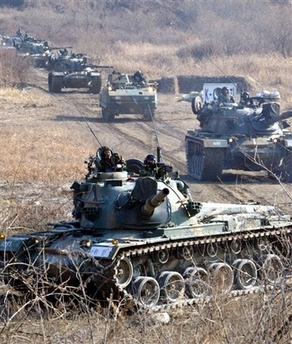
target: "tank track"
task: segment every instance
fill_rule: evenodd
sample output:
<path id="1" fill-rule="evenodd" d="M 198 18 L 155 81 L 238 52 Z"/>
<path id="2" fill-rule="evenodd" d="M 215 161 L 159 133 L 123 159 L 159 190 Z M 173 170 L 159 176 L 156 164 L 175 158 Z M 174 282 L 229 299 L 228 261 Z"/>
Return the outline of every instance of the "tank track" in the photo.
<path id="1" fill-rule="evenodd" d="M 121 253 L 111 266 L 112 279 L 107 272 L 107 280 L 111 279 L 112 289 L 119 300 L 124 300 L 125 304 L 138 307 L 149 308 L 155 311 L 160 311 L 207 301 L 212 299 L 212 288 L 222 288 L 219 293 L 226 298 L 235 297 L 262 292 L 273 289 L 279 285 L 287 274 L 288 266 L 287 262 L 291 256 L 290 248 L 291 242 L 290 235 L 292 231 L 292 226 L 282 229 L 261 229 L 255 232 L 232 235 L 229 234 L 214 238 L 207 238 L 193 239 L 164 243 L 127 250 Z M 170 290 L 167 285 L 161 286 L 162 278 L 155 276 L 155 267 L 152 276 L 136 276 L 136 281 L 144 277 L 146 282 L 144 286 L 140 284 L 135 290 L 133 281 L 125 286 L 119 282 L 121 278 L 120 263 L 124 261 L 130 262 L 134 267 L 134 276 L 139 262 L 143 265 L 153 258 L 154 253 L 170 250 L 174 255 L 179 251 L 186 255 L 195 247 L 200 254 L 201 263 L 193 256 L 191 260 L 187 260 L 182 256 L 178 267 L 173 271 L 164 271 L 165 274 L 170 273 L 170 278 L 163 280 L 169 282 Z M 201 295 L 191 295 L 187 288 L 188 282 L 190 290 L 192 272 L 195 278 L 200 275 L 195 272 L 201 272 L 206 271 L 210 275 L 207 282 L 202 279 L 192 280 L 199 289 L 206 288 Z M 213 245 L 222 251 L 228 247 L 234 252 L 227 255 L 225 261 L 212 254 L 209 249 Z M 250 273 L 243 268 L 248 266 L 248 261 L 251 266 L 255 266 L 256 271 L 251 270 L 255 275 L 247 275 L 251 282 L 244 282 L 244 276 L 240 282 L 240 275 Z M 160 296 L 147 295 L 152 289 Z M 133 275 L 129 274 L 126 279 L 131 279 Z M 159 291 L 154 288 L 158 283 Z M 146 286 L 150 280 L 149 290 Z M 209 283 L 217 283 L 213 287 Z M 108 289 L 108 285 L 104 284 L 104 288 Z M 239 262 L 243 263 L 241 268 Z M 208 277 L 203 275 L 200 277 Z"/>
<path id="2" fill-rule="evenodd" d="M 188 158 L 187 159 L 188 173 L 198 180 L 206 180 L 215 181 L 219 179 L 222 174 L 224 158 L 224 148 L 208 148 L 204 147 L 203 142 L 199 140 L 190 140 L 188 145 L 191 146 L 191 150 L 189 147 L 187 154 Z"/>

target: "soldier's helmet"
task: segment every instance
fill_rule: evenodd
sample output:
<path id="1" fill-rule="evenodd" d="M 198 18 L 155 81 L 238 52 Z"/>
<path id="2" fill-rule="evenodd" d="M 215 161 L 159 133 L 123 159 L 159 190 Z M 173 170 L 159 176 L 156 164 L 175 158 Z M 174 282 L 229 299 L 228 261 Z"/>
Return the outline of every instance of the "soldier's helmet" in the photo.
<path id="1" fill-rule="evenodd" d="M 152 165 L 156 163 L 156 159 L 155 155 L 151 154 L 147 155 L 144 161 L 144 164 L 147 165 Z"/>
<path id="2" fill-rule="evenodd" d="M 225 85 L 222 89 L 223 96 L 224 95 L 229 95 L 229 91 L 227 87 Z"/>

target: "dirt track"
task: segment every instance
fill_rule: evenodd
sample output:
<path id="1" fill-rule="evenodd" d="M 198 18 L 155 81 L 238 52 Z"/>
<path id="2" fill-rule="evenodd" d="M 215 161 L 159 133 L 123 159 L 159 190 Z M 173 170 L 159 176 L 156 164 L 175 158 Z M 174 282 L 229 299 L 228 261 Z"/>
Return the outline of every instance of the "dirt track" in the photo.
<path id="1" fill-rule="evenodd" d="M 104 123 L 101 116 L 101 112 L 98 106 L 98 96 L 79 90 L 70 90 L 57 94 L 48 94 L 52 99 L 52 106 L 45 109 L 25 109 L 18 111 L 14 118 L 17 123 L 22 121 L 27 125 L 34 125 L 36 132 L 40 126 L 46 125 L 46 121 L 60 123 L 67 126 L 72 134 L 71 139 L 80 142 L 86 147 L 84 151 L 94 152 L 99 145 L 108 145 L 118 151 L 127 159 L 133 157 L 143 160 L 148 153 L 156 153 L 157 144 L 162 147 L 163 161 L 173 166 L 187 182 L 191 188 L 194 200 L 199 201 L 238 203 L 250 200 L 258 201 L 262 204 L 277 204 L 281 208 L 292 214 L 292 185 L 286 184 L 281 186 L 275 181 L 268 179 L 264 173 L 256 174 L 249 173 L 241 174 L 228 173 L 223 175 L 222 180 L 217 183 L 207 183 L 199 182 L 187 176 L 184 146 L 184 138 L 187 130 L 199 125 L 192 113 L 190 103 L 186 102 L 178 102 L 181 96 L 158 94 L 159 106 L 154 122 L 147 122 L 137 115 L 123 115 L 116 117 L 113 123 Z M 35 70 L 31 91 L 38 90 L 48 95 L 47 86 L 47 72 L 43 70 Z M 9 116 L 9 110 L 6 105 L 5 112 L 1 115 L 3 120 Z M 82 164 L 85 156 L 75 157 Z M 37 112 L 37 117 L 32 115 L 32 111 Z M 13 108 L 9 109 L 13 113 Z"/>

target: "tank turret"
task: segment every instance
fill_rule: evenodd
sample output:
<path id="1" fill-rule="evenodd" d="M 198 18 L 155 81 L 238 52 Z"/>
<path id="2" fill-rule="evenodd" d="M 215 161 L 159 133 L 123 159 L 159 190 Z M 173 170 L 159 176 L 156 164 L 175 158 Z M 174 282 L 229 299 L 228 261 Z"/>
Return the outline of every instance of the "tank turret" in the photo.
<path id="1" fill-rule="evenodd" d="M 217 180 L 221 177 L 223 170 L 231 169 L 240 170 L 251 170 L 255 171 L 266 170 L 272 175 L 276 175 L 283 181 L 292 182 L 291 162 L 292 140 L 292 134 L 287 129 L 289 125 L 288 118 L 292 117 L 292 110 L 280 113 L 280 106 L 278 102 L 280 98 L 279 92 L 264 91 L 251 98 L 245 91 L 238 102 L 224 99 L 220 96 L 221 87 L 216 87 L 213 92 L 213 99 L 204 102 L 201 96 L 195 97 L 192 102 L 192 110 L 200 124 L 200 128 L 195 130 L 188 130 L 186 137 L 186 155 L 189 174 L 200 180 Z"/>
<path id="2" fill-rule="evenodd" d="M 124 304 L 157 309 L 195 303 L 213 293 L 234 296 L 263 291 L 262 284 L 271 288 L 281 287 L 287 270 L 291 271 L 291 256 L 288 248 L 291 242 L 292 223 L 290 214 L 284 214 L 276 207 L 253 203 L 233 204 L 203 203 L 193 199 L 189 187 L 179 176 L 178 172 L 171 172 L 163 176 L 141 176 L 138 171 L 144 166 L 140 159 L 127 159 L 127 170 L 121 171 L 101 172 L 91 166 L 99 161 L 90 159 L 89 172 L 81 183 L 74 182 L 73 213 L 75 221 L 54 223 L 50 230 L 41 232 L 35 231 L 7 237 L 0 235 L 0 271 L 3 282 L 11 284 L 22 293 L 32 289 L 35 296 L 39 292 L 43 298 L 44 289 L 51 295 L 58 294 L 57 289 L 69 291 L 69 287 L 73 287 L 75 300 L 79 292 L 82 299 L 87 296 L 92 300 L 124 300 Z"/>

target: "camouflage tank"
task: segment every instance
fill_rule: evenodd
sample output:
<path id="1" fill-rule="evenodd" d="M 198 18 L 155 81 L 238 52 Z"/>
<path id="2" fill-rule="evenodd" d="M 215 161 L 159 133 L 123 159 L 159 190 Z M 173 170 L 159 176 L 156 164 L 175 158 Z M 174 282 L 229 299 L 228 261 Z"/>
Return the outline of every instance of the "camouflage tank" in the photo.
<path id="1" fill-rule="evenodd" d="M 22 35 L 18 30 L 14 37 L 2 36 L 2 41 L 0 45 L 7 48 L 15 48 L 17 56 L 29 59 L 31 64 L 35 67 L 41 67 L 41 68 L 45 67 L 51 53 L 50 49 L 47 41 L 39 40 L 27 35 Z"/>
<path id="2" fill-rule="evenodd" d="M 235 204 L 202 203 L 193 199 L 188 186 L 171 167 L 159 161 L 148 175 L 143 174 L 143 163 L 138 159 L 127 159 L 127 171 L 119 165 L 105 172 L 100 171 L 100 149 L 96 155 L 87 159 L 88 173 L 82 183 L 74 182 L 71 187 L 74 191 L 74 221 L 54 223 L 51 230 L 10 236 L 0 235 L 0 266 L 2 281 L 25 293 L 27 289 L 35 291 L 40 288 L 42 295 L 45 291 L 50 295 L 58 293 L 58 286 L 67 293 L 73 287 L 74 295 L 90 296 L 91 300 L 123 300 L 125 305 L 134 305 L 156 309 L 183 304 L 190 304 L 219 292 L 228 295 L 240 295 L 275 287 L 284 280 L 291 265 L 291 239 L 292 223 L 291 216 L 283 214 L 277 207 L 260 205 L 255 203 Z"/>
<path id="3" fill-rule="evenodd" d="M 64 49 L 57 57 L 51 57 L 48 66 L 49 71 L 48 76 L 48 87 L 50 92 L 57 93 L 61 93 L 62 89 L 68 89 L 72 88 L 76 89 L 85 88 L 91 93 L 98 94 L 101 88 L 101 72 L 96 69 L 99 68 L 109 68 L 112 66 L 99 66 L 88 63 L 87 57 L 82 54 L 68 54 L 68 51 Z"/>
<path id="4" fill-rule="evenodd" d="M 148 83 L 141 72 L 137 71 L 134 75 L 130 75 L 113 71 L 115 72 L 108 75 L 107 85 L 101 89 L 99 100 L 99 104 L 102 109 L 102 116 L 105 121 L 109 122 L 114 120 L 115 116 L 122 114 L 141 114 L 145 120 L 150 121 L 154 118 L 157 107 L 157 98 L 156 83 Z"/>
<path id="5" fill-rule="evenodd" d="M 20 57 L 28 58 L 34 67 L 44 68 L 49 59 L 51 53 L 51 49 L 47 41 L 41 39 L 37 39 L 33 37 L 28 35 L 26 32 L 23 36 L 21 32 L 17 31 L 15 35 L 12 39 L 13 40 L 13 44 L 17 51 L 17 55 Z"/>
<path id="6" fill-rule="evenodd" d="M 280 114 L 280 107 L 278 103 L 280 97 L 278 92 L 272 92 L 264 91 L 251 98 L 247 92 L 243 92 L 239 103 L 221 100 L 221 87 L 214 85 L 213 89 L 206 85 L 204 93 L 206 98 L 203 102 L 202 96 L 197 96 L 192 99 L 192 109 L 200 124 L 200 129 L 188 130 L 185 138 L 188 173 L 196 179 L 215 181 L 221 177 L 223 170 L 233 170 L 256 171 L 266 170 L 270 176 L 278 177 L 283 181 L 292 182 L 292 133 L 288 131 L 289 123 L 286 118 L 292 117 L 292 111 L 286 111 Z M 233 91 L 234 85 L 229 87 Z"/>

